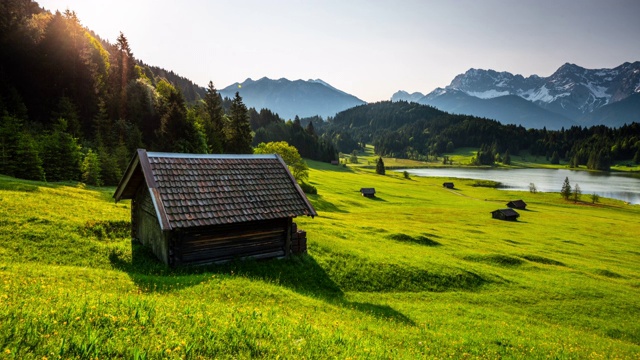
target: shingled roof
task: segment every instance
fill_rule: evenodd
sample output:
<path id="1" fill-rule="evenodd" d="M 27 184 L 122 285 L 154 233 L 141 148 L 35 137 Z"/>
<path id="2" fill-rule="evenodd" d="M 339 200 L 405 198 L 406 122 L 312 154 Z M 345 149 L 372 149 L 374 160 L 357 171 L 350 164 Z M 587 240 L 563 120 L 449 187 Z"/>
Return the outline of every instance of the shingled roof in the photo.
<path id="1" fill-rule="evenodd" d="M 117 200 L 133 198 L 141 184 L 149 189 L 162 230 L 226 224 L 294 217 L 302 215 L 313 216 L 317 214 L 279 155 L 226 155 L 216 154 L 208 155 L 147 152 L 143 149 L 139 149 L 130 163 L 113 197 Z"/>

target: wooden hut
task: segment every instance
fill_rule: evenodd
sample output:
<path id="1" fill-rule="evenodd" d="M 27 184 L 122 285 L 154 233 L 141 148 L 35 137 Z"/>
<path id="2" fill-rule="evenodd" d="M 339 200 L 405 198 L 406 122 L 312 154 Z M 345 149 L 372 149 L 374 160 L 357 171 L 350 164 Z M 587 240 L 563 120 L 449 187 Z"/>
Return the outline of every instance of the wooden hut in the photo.
<path id="1" fill-rule="evenodd" d="M 514 200 L 516 201 L 511 201 L 507 203 L 507 206 L 510 208 L 520 209 L 522 210 L 526 209 L 527 204 L 522 200 Z"/>
<path id="2" fill-rule="evenodd" d="M 375 197 L 375 192 L 376 194 L 375 188 L 361 188 L 360 191 L 362 196 L 366 197 L 371 198 Z"/>
<path id="3" fill-rule="evenodd" d="M 317 214 L 279 155 L 203 155 L 148 152 L 140 148 L 131 161 L 114 194 L 114 200 L 131 199 L 131 213 L 132 237 L 152 249 L 158 258 L 168 265 L 201 264 L 227 261 L 232 259 L 249 257 L 258 258 L 283 257 L 290 255 L 293 218 L 302 215 L 313 216 Z"/>
<path id="4" fill-rule="evenodd" d="M 520 215 L 514 210 L 510 208 L 506 209 L 499 209 L 491 212 L 493 218 L 502 220 L 515 221 Z"/>
<path id="5" fill-rule="evenodd" d="M 443 185 L 443 187 L 450 189 L 454 189 L 454 183 L 452 182 L 444 182 Z"/>

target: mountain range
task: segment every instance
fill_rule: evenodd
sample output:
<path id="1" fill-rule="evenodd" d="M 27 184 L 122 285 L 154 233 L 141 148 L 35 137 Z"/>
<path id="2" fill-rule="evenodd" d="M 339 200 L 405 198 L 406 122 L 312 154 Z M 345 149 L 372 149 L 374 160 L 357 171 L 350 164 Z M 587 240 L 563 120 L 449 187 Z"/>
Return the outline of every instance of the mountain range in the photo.
<path id="1" fill-rule="evenodd" d="M 447 87 L 436 89 L 425 95 L 418 92 L 410 94 L 405 91 L 399 91 L 392 95 L 391 101 L 406 101 L 429 105 L 450 113 L 467 114 L 495 119 L 503 123 L 523 125 L 528 128 L 542 128 L 557 129 L 574 125 L 590 126 L 600 124 L 612 127 L 618 127 L 634 121 L 640 122 L 640 62 L 626 63 L 612 69 L 587 69 L 574 64 L 566 63 L 549 77 L 514 75 L 508 72 L 499 72 L 492 70 L 472 69 L 455 77 Z"/>
<path id="2" fill-rule="evenodd" d="M 276 113 L 283 119 L 293 119 L 296 115 L 302 118 L 319 115 L 325 118 L 332 116 L 341 111 L 367 103 L 354 96 L 333 87 L 320 79 L 312 80 L 290 80 L 283 78 L 275 80 L 264 77 L 258 80 L 248 79 L 241 83 L 234 83 L 218 91 L 222 97 L 234 98 L 236 91 L 242 96 L 245 106 L 257 109 L 267 108 Z"/>

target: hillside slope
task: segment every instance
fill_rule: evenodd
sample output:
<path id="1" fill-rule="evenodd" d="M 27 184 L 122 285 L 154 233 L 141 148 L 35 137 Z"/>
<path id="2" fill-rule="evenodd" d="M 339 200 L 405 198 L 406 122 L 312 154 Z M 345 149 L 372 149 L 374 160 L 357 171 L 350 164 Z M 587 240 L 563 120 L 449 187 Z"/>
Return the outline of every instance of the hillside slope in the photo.
<path id="1" fill-rule="evenodd" d="M 441 186 L 443 179 L 406 179 L 394 174 L 379 176 L 366 169 L 340 167 L 311 162 L 310 180 L 320 193 L 309 198 L 320 215 L 314 219 L 298 218 L 295 222 L 308 233 L 310 254 L 285 260 L 236 262 L 229 265 L 170 270 L 163 267 L 145 249 L 131 243 L 127 236 L 129 204 L 112 202 L 112 188 L 88 188 L 76 183 L 52 184 L 22 181 L 0 176 L 0 334 L 2 356 L 19 358 L 64 357 L 101 358 L 256 357 L 317 358 L 336 357 L 409 358 L 454 357 L 583 358 L 594 357 L 637 358 L 640 353 L 640 326 L 635 320 L 640 312 L 640 267 L 637 256 L 640 208 L 604 199 L 599 207 L 565 202 L 556 194 L 513 193 L 473 186 L 473 181 L 456 181 L 453 192 Z M 517 223 L 493 221 L 488 213 L 516 196 L 530 204 Z M 372 186 L 378 191 L 375 200 L 362 197 L 357 189 Z"/>

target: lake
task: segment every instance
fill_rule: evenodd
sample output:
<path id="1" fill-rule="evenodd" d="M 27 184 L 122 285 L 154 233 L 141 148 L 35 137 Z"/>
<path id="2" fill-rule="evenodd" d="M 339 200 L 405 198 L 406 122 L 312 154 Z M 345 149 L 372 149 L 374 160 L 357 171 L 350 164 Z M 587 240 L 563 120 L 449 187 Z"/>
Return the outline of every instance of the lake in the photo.
<path id="1" fill-rule="evenodd" d="M 572 189 L 578 183 L 584 199 L 588 200 L 588 195 L 595 193 L 602 197 L 618 199 L 633 204 L 640 204 L 640 179 L 632 177 L 628 174 L 616 172 L 593 172 L 563 169 L 488 169 L 466 168 L 429 168 L 427 169 L 405 169 L 408 173 L 416 176 L 461 178 L 490 180 L 500 182 L 505 190 L 516 190 L 529 191 L 529 184 L 534 183 L 538 191 L 545 192 L 560 192 L 564 179 L 568 176 Z"/>

